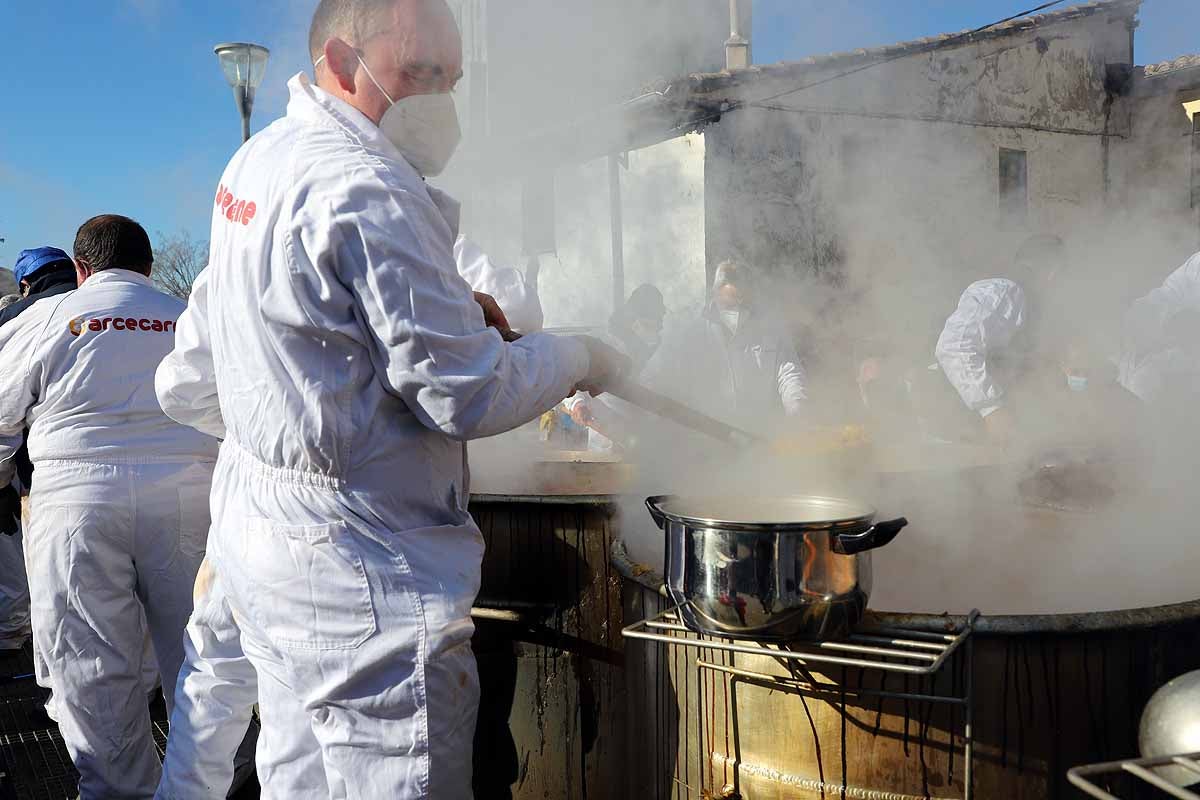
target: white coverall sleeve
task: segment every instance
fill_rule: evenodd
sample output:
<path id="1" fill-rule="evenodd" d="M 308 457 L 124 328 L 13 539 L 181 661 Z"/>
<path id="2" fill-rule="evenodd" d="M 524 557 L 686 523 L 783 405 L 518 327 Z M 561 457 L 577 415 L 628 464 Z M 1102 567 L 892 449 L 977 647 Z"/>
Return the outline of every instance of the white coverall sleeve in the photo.
<path id="1" fill-rule="evenodd" d="M 785 342 L 781 346 L 781 357 L 777 376 L 779 393 L 785 413 L 789 417 L 799 416 L 802 412 L 808 399 L 807 390 L 807 376 L 803 364 L 793 346 Z"/>
<path id="2" fill-rule="evenodd" d="M 1200 253 L 1197 253 L 1165 279 L 1162 285 L 1134 302 L 1125 316 L 1121 358 L 1119 366 L 1123 377 L 1131 375 L 1140 365 L 1144 359 L 1163 347 L 1167 321 L 1173 314 L 1186 309 L 1200 310 Z"/>
<path id="3" fill-rule="evenodd" d="M 219 439 L 225 439 L 225 426 L 219 403 L 209 330 L 209 270 L 205 269 L 198 276 L 193 286 L 188 306 L 177 320 L 174 348 L 159 365 L 155 378 L 155 389 L 161 407 L 166 415 L 177 422 Z"/>
<path id="4" fill-rule="evenodd" d="M 36 403 L 42 370 L 41 345 L 44 341 L 43 333 L 49 313 L 60 304 L 47 299 L 35 304 L 21 315 L 0 328 L 0 486 L 7 486 L 12 482 L 16 469 L 15 457 L 23 442 L 29 412 Z"/>
<path id="5" fill-rule="evenodd" d="M 1200 310 L 1200 253 L 1197 253 L 1171 274 L 1160 287 L 1153 290 L 1143 299 L 1169 313 L 1173 313 L 1188 308 Z"/>
<path id="6" fill-rule="evenodd" d="M 490 295 L 496 300 L 514 330 L 524 333 L 540 332 L 544 323 L 544 316 L 539 296 L 534 288 L 527 284 L 522 273 L 518 269 L 497 265 L 477 244 L 460 235 L 454 246 L 454 254 L 459 273 L 471 286 L 473 290 Z"/>
<path id="7" fill-rule="evenodd" d="M 963 295 L 956 310 L 947 321 L 936 346 L 936 357 L 946 377 L 969 409 L 985 417 L 1002 407 L 1006 391 L 997 381 L 994 369 L 989 366 L 989 355 L 994 355 L 1008 345 L 1023 322 L 1024 293 L 1015 283 L 997 292 L 994 286 L 972 285 Z"/>
<path id="8" fill-rule="evenodd" d="M 403 400 L 424 426 L 465 441 L 500 434 L 531 421 L 563 400 L 587 374 L 591 364 L 586 346 L 576 339 L 535 332 L 514 343 L 505 343 L 497 331 L 488 328 L 470 287 L 456 271 L 452 234 L 435 206 L 427 199 L 373 180 L 356 186 L 352 201 L 334 215 L 332 233 L 327 218 L 307 220 L 292 234 L 299 237 L 295 251 L 321 252 L 320 241 L 332 234 L 338 279 L 349 288 L 369 342 L 376 374 L 387 389 Z"/>

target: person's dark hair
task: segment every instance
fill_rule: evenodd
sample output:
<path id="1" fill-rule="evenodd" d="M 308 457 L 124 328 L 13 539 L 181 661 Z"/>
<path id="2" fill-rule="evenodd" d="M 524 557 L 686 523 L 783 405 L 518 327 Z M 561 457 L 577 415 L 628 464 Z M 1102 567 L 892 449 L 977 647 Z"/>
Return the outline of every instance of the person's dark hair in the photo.
<path id="1" fill-rule="evenodd" d="M 373 16 L 392 7 L 397 0 L 321 0 L 314 14 L 309 35 L 310 56 L 314 63 L 319 59 L 324 50 L 325 43 L 332 38 L 340 38 L 354 45 L 360 44 L 371 32 L 369 24 Z"/>
<path id="2" fill-rule="evenodd" d="M 616 333 L 624 334 L 630 332 L 633 322 L 637 320 L 661 320 L 665 315 L 666 311 L 663 296 L 660 290 L 651 284 L 641 284 L 631 295 L 624 305 L 613 313 L 610 318 L 610 330 Z"/>
<path id="3" fill-rule="evenodd" d="M 128 217 L 109 214 L 95 217 L 84 223 L 77 232 L 74 244 L 74 256 L 77 261 L 84 261 L 94 273 L 111 269 L 126 269 L 149 275 L 153 264 L 153 251 L 148 235 L 142 226 Z"/>

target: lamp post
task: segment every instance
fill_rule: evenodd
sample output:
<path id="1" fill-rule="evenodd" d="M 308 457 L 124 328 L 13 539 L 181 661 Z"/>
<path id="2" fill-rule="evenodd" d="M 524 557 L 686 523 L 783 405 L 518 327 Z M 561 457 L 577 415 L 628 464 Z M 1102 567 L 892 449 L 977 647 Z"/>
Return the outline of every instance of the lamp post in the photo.
<path id="1" fill-rule="evenodd" d="M 242 120 L 243 143 L 250 138 L 250 122 L 256 90 L 262 84 L 269 57 L 269 50 L 263 46 L 247 43 L 226 43 L 215 46 L 214 51 L 218 58 L 224 74 L 233 91 Z"/>

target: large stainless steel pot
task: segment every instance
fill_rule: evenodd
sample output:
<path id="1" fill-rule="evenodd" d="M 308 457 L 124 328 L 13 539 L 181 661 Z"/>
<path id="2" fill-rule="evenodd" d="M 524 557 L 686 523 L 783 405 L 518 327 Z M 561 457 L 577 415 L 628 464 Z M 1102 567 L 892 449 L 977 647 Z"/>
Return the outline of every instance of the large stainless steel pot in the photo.
<path id="1" fill-rule="evenodd" d="M 685 624 L 699 633 L 773 641 L 839 637 L 858 622 L 866 608 L 871 588 L 870 551 L 890 543 L 907 523 L 905 518 L 874 524 L 875 509 L 849 500 L 811 496 L 764 499 L 708 499 L 661 496 L 647 499 L 648 511 L 665 534 L 667 586 Z"/>

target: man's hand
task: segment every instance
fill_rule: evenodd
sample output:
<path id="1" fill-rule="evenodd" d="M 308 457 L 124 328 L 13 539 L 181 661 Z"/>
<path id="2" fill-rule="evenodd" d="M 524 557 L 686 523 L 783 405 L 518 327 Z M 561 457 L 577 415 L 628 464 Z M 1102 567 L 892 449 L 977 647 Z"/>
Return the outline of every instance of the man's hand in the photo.
<path id="1" fill-rule="evenodd" d="M 586 402 L 577 402 L 569 407 L 569 416 L 575 423 L 583 427 L 591 427 L 595 420 Z"/>
<path id="2" fill-rule="evenodd" d="M 576 388 L 579 391 L 584 391 L 594 396 L 604 393 L 608 387 L 618 384 L 632 372 L 632 362 L 628 357 L 597 339 L 589 336 L 576 336 L 578 340 L 584 343 L 588 350 L 590 358 L 590 372 Z"/>
<path id="3" fill-rule="evenodd" d="M 487 294 L 479 292 L 474 292 L 474 298 L 481 308 L 485 319 L 485 324 L 489 327 L 497 329 L 507 342 L 512 333 L 510 325 L 502 309 L 493 297 Z"/>

